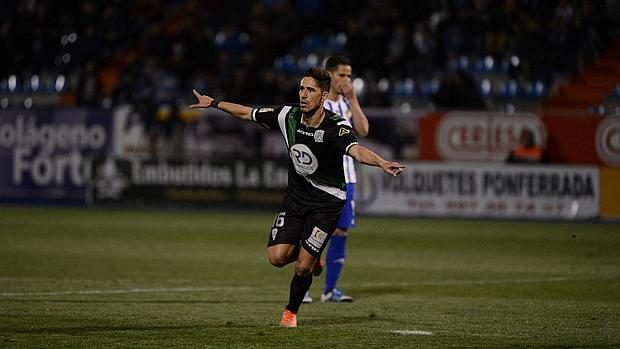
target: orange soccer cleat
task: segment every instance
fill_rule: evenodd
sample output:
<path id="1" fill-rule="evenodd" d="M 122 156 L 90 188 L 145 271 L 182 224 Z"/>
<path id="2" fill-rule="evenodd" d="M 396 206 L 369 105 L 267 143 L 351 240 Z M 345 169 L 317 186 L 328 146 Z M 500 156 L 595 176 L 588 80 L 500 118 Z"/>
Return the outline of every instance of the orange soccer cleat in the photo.
<path id="1" fill-rule="evenodd" d="M 283 313 L 282 318 L 280 322 L 280 327 L 291 328 L 296 328 L 297 326 L 297 322 L 296 313 L 293 312 L 287 309 L 285 309 Z"/>

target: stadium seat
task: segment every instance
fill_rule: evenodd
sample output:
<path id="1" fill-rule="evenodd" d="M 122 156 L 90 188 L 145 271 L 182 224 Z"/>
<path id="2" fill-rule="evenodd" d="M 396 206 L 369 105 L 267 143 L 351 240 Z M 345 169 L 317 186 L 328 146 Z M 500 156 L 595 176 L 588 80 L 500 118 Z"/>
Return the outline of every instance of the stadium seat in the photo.
<path id="1" fill-rule="evenodd" d="M 324 50 L 327 46 L 325 38 L 320 34 L 316 33 L 312 33 L 305 36 L 302 41 L 302 48 L 307 51 L 319 51 Z"/>
<path id="2" fill-rule="evenodd" d="M 479 81 L 479 90 L 483 97 L 490 97 L 492 94 L 492 84 L 490 79 L 484 78 Z"/>

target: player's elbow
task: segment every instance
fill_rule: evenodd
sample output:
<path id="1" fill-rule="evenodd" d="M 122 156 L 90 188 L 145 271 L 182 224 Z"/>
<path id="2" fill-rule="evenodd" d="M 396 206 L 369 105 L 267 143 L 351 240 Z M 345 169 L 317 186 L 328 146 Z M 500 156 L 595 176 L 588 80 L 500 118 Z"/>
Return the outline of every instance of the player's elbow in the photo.
<path id="1" fill-rule="evenodd" d="M 367 126 L 365 127 L 359 127 L 356 131 L 357 136 L 362 137 L 367 137 L 369 133 L 369 127 Z"/>
<path id="2" fill-rule="evenodd" d="M 359 161 L 358 156 L 359 158 L 359 150 L 358 150 L 360 146 L 359 144 L 354 144 L 348 149 L 347 154 L 357 161 Z"/>
<path id="3" fill-rule="evenodd" d="M 237 118 L 246 121 L 250 121 L 251 119 L 251 113 L 248 113 L 244 112 L 242 113 L 232 114 Z"/>

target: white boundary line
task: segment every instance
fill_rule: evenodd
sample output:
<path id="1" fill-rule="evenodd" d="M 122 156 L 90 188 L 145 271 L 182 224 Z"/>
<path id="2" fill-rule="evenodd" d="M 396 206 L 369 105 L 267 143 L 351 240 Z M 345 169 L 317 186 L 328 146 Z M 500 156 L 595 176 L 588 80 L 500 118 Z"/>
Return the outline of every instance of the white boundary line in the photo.
<path id="1" fill-rule="evenodd" d="M 392 330 L 391 333 L 398 335 L 402 335 L 406 336 L 410 335 L 425 336 L 431 336 L 434 334 L 433 333 L 429 331 L 415 330 Z"/>
<path id="2" fill-rule="evenodd" d="M 283 287 L 277 286 L 208 286 L 204 287 L 186 287 L 154 288 L 107 289 L 77 290 L 38 292 L 1 292 L 0 297 L 48 296 L 79 295 L 131 294 L 136 293 L 176 293 L 199 292 L 238 291 L 255 291 L 258 289 L 280 289 Z M 620 276 L 608 276 L 604 277 L 574 278 L 566 277 L 528 278 L 504 279 L 462 280 L 411 281 L 413 282 L 390 283 L 388 282 L 356 283 L 354 287 L 402 287 L 425 286 L 446 286 L 500 284 L 513 284 L 547 282 L 580 281 L 610 280 L 619 278 Z"/>
<path id="3" fill-rule="evenodd" d="M 0 293 L 1 297 L 37 296 L 48 296 L 71 295 L 90 295 L 113 294 L 151 293 L 158 293 L 175 292 L 179 293 L 190 292 L 200 292 L 223 291 L 233 291 L 252 290 L 256 288 L 245 286 L 240 286 L 238 287 L 190 287 L 168 288 L 144 288 L 122 289 L 92 290 L 61 291 L 41 292 L 6 292 Z"/>

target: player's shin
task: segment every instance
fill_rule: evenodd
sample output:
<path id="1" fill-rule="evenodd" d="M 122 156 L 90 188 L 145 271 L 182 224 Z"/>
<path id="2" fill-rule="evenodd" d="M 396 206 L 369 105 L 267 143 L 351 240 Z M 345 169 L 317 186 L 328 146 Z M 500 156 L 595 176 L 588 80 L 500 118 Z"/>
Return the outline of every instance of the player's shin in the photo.
<path id="1" fill-rule="evenodd" d="M 296 272 L 293 277 L 290 286 L 289 304 L 285 308 L 295 313 L 297 313 L 301 304 L 305 294 L 309 289 L 312 283 L 312 275 L 311 273 L 305 276 L 299 276 Z"/>

